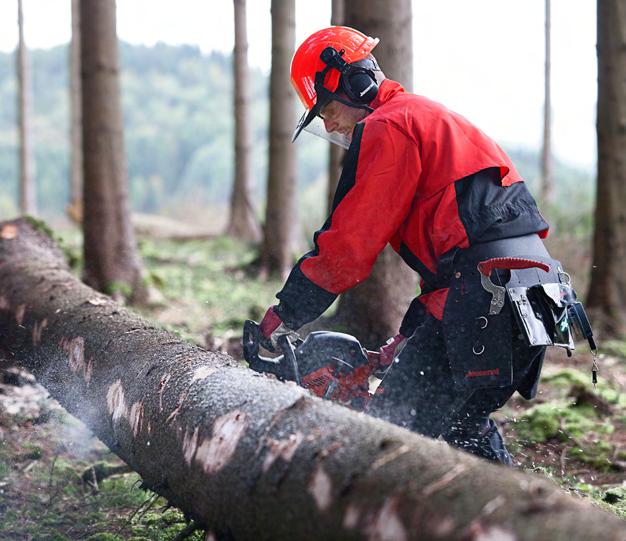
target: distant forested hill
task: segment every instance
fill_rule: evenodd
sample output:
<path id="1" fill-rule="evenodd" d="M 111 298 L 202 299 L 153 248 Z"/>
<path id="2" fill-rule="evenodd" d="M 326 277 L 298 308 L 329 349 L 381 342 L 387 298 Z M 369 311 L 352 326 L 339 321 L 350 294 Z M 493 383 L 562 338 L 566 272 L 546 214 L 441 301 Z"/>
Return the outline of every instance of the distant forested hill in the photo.
<path id="1" fill-rule="evenodd" d="M 133 209 L 144 212 L 164 212 L 175 202 L 192 201 L 200 205 L 218 204 L 227 201 L 230 190 L 232 166 L 232 148 L 231 57 L 220 53 L 202 54 L 197 47 L 159 44 L 152 47 L 138 46 L 121 43 L 121 56 L 123 69 L 122 87 L 127 155 Z M 51 49 L 31 51 L 34 117 L 32 121 L 39 205 L 43 214 L 48 217 L 62 213 L 68 197 L 68 53 L 66 45 Z M 0 54 L 0 217 L 15 213 L 17 176 L 15 71 L 13 54 Z M 267 121 L 267 75 L 257 70 L 253 72 L 253 118 L 255 146 L 255 176 L 260 199 L 266 181 Z M 296 145 L 299 162 L 299 182 L 302 187 L 319 185 L 326 172 L 327 151 L 325 142 L 309 135 Z M 568 195 L 589 203 L 591 191 L 590 173 L 558 165 L 556 173 L 558 182 Z M 535 152 L 508 149 L 523 175 L 531 181 L 536 178 L 538 158 Z M 308 192 L 321 195 L 322 190 L 314 188 Z"/>
<path id="2" fill-rule="evenodd" d="M 179 199 L 204 204 L 226 202 L 230 191 L 232 164 L 232 138 L 233 126 L 231 88 L 232 84 L 230 56 L 219 53 L 204 55 L 196 47 L 159 44 L 153 47 L 137 46 L 121 43 L 122 89 L 127 157 L 133 207 L 143 212 L 158 212 Z M 63 212 L 68 196 L 68 47 L 60 46 L 52 49 L 31 51 L 34 117 L 32 121 L 39 205 L 43 213 L 49 216 Z M 16 90 L 13 54 L 0 54 L 0 207 L 0 216 L 13 213 L 15 207 L 17 175 L 16 123 Z M 267 75 L 255 69 L 252 76 L 256 183 L 260 193 L 266 183 L 267 117 Z M 300 182 L 306 186 L 325 173 L 326 156 L 324 141 L 309 141 L 308 145 L 298 145 Z"/>

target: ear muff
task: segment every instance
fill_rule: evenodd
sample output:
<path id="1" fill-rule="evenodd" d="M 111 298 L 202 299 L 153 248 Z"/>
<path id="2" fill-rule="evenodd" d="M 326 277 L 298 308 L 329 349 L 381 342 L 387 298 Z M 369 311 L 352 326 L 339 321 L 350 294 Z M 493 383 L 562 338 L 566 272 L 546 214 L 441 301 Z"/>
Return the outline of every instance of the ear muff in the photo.
<path id="1" fill-rule="evenodd" d="M 354 102 L 360 104 L 369 104 L 376 96 L 378 92 L 378 85 L 374 74 L 369 70 L 351 66 L 350 71 L 342 76 L 340 83 L 343 90 L 348 97 Z"/>
<path id="2" fill-rule="evenodd" d="M 323 77 L 329 68 L 334 68 L 341 72 L 341 76 L 339 85 L 348 98 L 356 104 L 363 105 L 370 103 L 378 93 L 378 86 L 374 72 L 369 67 L 376 64 L 367 59 L 356 62 L 353 64 L 347 63 L 342 57 L 344 50 L 338 52 L 332 47 L 327 47 L 322 52 L 320 57 L 327 66 L 323 72 L 318 72 L 321 76 L 323 82 Z M 366 66 L 359 66 L 362 62 Z"/>

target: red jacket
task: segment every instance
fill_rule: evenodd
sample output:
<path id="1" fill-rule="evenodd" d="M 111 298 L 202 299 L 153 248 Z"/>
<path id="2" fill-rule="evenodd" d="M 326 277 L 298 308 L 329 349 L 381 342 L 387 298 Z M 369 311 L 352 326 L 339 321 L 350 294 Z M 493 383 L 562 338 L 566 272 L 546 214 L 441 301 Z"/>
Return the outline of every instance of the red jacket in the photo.
<path id="1" fill-rule="evenodd" d="M 408 93 L 396 82 L 387 79 L 382 83 L 377 96 L 370 106 L 374 109 L 355 129 L 335 198 L 332 214 L 315 236 L 315 249 L 301 258 L 294 268 L 284 288 L 277 296 L 281 301 L 277 310 L 287 325 L 296 328 L 320 315 L 337 295 L 366 279 L 378 255 L 388 243 L 426 280 L 437 273 L 437 264 L 441 256 L 453 248 L 465 248 L 474 242 L 538 232 L 545 237 L 548 227 L 522 183 L 512 190 L 504 188 L 523 181 L 510 160 L 498 145 L 463 117 L 424 97 Z M 430 287 L 431 291 L 420 298 L 430 313 L 440 319 L 447 289 Z M 466 186 L 456 182 L 468 179 L 477 172 L 491 169 L 496 172 L 496 185 Z"/>

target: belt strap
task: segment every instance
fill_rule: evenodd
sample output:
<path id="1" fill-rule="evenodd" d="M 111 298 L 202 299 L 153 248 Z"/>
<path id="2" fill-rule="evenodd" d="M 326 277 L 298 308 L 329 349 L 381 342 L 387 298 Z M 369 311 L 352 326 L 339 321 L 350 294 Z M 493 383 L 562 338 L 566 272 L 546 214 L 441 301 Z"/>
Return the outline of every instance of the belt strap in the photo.
<path id="1" fill-rule="evenodd" d="M 465 249 L 453 248 L 441 256 L 437 268 L 437 272 L 434 280 L 426 282 L 425 292 L 448 287 L 448 286 L 456 267 L 466 266 L 470 265 L 474 267 L 480 262 L 489 259 L 500 257 L 517 257 L 524 256 L 534 258 L 539 257 L 550 258 L 548 253 L 542 241 L 537 234 L 533 234 L 503 239 L 499 239 L 487 242 L 475 244 Z"/>

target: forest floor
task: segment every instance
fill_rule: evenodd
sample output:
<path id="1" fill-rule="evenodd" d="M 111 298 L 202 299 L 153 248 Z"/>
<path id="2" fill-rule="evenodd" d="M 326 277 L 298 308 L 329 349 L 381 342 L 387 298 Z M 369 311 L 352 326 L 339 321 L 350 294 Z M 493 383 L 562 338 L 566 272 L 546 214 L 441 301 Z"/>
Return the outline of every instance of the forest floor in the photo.
<path id="1" fill-rule="evenodd" d="M 0 374 L 0 540 L 167 541 L 179 537 L 188 525 L 182 514 L 152 493 L 141 488 L 141 480 L 135 473 L 115 471 L 124 465 L 81 424 L 66 412 L 26 373 L 13 368 Z M 591 358 L 582 348 L 571 360 L 561 351 L 550 354 L 546 362 L 539 394 L 532 402 L 515 396 L 497 415 L 518 467 L 550 477 L 566 490 L 626 519 L 626 342 L 613 341 L 602 345 L 601 377 L 595 390 L 590 381 Z M 244 319 L 259 320 L 281 283 L 252 277 L 248 270 L 256 255 L 250 247 L 223 237 L 189 240 L 141 239 L 140 246 L 152 294 L 152 304 L 142 313 L 183 338 L 213 350 L 221 350 L 241 359 L 240 332 Z M 71 235 L 66 248 L 77 253 L 77 241 Z M 185 538 L 198 541 L 205 536 L 197 530 Z"/>

